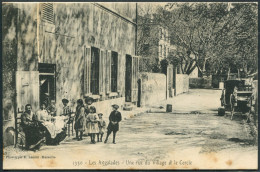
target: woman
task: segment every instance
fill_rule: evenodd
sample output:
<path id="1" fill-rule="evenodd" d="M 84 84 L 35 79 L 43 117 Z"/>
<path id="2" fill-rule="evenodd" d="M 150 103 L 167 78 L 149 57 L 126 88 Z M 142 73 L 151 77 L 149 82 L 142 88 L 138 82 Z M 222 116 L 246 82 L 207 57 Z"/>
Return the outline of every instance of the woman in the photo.
<path id="1" fill-rule="evenodd" d="M 85 130 L 85 110 L 84 106 L 83 101 L 82 99 L 78 99 L 77 102 L 76 112 L 75 117 L 75 123 L 74 128 L 76 132 L 76 138 L 78 141 L 82 140 L 83 131 Z M 78 136 L 78 132 L 80 132 L 80 137 Z"/>
<path id="2" fill-rule="evenodd" d="M 45 133 L 46 140 L 46 144 L 49 145 L 58 145 L 61 141 L 65 139 L 66 135 L 66 134 L 65 130 L 61 128 L 56 126 L 55 123 L 55 118 L 48 114 L 45 103 L 43 103 L 41 104 L 41 108 L 36 114 L 36 119 L 44 129 L 46 134 Z"/>

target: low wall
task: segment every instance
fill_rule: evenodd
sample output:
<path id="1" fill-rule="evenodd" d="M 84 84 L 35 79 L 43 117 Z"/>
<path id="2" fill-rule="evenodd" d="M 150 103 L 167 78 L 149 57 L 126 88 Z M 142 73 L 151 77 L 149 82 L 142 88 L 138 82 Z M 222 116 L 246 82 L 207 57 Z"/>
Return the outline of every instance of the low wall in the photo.
<path id="1" fill-rule="evenodd" d="M 140 73 L 141 85 L 141 99 L 140 103 L 141 107 L 142 107 L 146 105 L 157 103 L 158 101 L 165 100 L 166 98 L 166 75 L 157 73 Z"/>
<path id="2" fill-rule="evenodd" d="M 190 78 L 189 81 L 189 88 L 212 88 L 212 77 L 208 77 L 204 78 Z"/>
<path id="3" fill-rule="evenodd" d="M 176 74 L 175 92 L 175 96 L 177 96 L 178 95 L 189 91 L 189 78 L 187 74 Z"/>

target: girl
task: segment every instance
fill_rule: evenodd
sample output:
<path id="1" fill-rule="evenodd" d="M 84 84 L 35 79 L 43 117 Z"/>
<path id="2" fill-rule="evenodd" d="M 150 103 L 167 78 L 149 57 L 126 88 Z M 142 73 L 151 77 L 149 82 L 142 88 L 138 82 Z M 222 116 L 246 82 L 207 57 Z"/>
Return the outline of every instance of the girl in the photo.
<path id="1" fill-rule="evenodd" d="M 106 122 L 104 121 L 102 117 L 104 115 L 101 113 L 98 114 L 99 119 L 98 123 L 99 129 L 99 133 L 97 135 L 98 138 L 97 139 L 98 142 L 102 142 L 102 138 L 105 131 L 106 126 Z M 101 135 L 100 139 L 99 140 L 99 135 Z"/>
<path id="2" fill-rule="evenodd" d="M 75 123 L 74 128 L 76 132 L 76 138 L 78 141 L 82 140 L 83 130 L 84 132 L 85 126 L 85 110 L 84 106 L 83 101 L 82 99 L 78 99 L 77 102 L 76 112 L 75 117 Z M 78 137 L 78 132 L 80 132 L 80 137 Z"/>
<path id="3" fill-rule="evenodd" d="M 90 135 L 91 139 L 91 143 L 94 144 L 95 144 L 95 134 L 99 133 L 98 123 L 98 119 L 96 114 L 96 110 L 94 106 L 90 106 L 89 110 L 89 114 L 87 116 L 87 128 L 88 132 Z"/>

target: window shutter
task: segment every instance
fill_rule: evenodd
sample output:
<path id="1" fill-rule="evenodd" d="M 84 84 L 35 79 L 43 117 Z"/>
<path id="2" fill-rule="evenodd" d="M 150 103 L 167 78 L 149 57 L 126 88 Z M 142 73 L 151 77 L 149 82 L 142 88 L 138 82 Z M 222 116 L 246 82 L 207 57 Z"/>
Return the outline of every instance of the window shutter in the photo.
<path id="1" fill-rule="evenodd" d="M 53 3 L 42 3 L 42 20 L 48 23 L 53 24 L 54 24 L 54 16 Z"/>
<path id="2" fill-rule="evenodd" d="M 100 55 L 99 58 L 100 56 L 99 63 L 99 72 L 100 70 L 99 75 L 99 85 L 100 95 L 103 95 L 105 90 L 104 91 L 105 81 L 105 71 L 106 73 L 105 68 L 105 55 L 104 57 L 105 51 L 101 49 L 100 51 Z"/>
<path id="3" fill-rule="evenodd" d="M 132 59 L 132 102 L 137 102 L 138 90 L 138 83 L 137 85 L 138 77 L 139 62 L 139 58 L 137 56 L 133 56 Z"/>
<path id="4" fill-rule="evenodd" d="M 111 91 L 111 51 L 109 50 L 107 51 L 106 64 L 106 93 L 110 93 Z"/>
<path id="5" fill-rule="evenodd" d="M 123 96 L 125 96 L 125 77 L 126 63 L 126 56 L 127 55 L 123 54 L 121 56 L 121 68 L 120 72 L 122 76 L 121 75 L 122 79 L 121 77 L 122 81 L 121 90 Z"/>
<path id="6" fill-rule="evenodd" d="M 122 80 L 122 72 L 123 74 L 124 70 L 122 70 L 122 56 L 119 52 L 118 56 L 117 71 L 117 91 L 119 94 L 120 97 L 122 93 L 122 83 L 123 85 Z"/>
<path id="7" fill-rule="evenodd" d="M 90 93 L 90 83 L 91 67 L 91 47 L 85 47 L 84 50 L 85 54 L 84 52 L 84 59 L 85 63 L 84 70 L 84 95 L 89 95 Z"/>
<path id="8" fill-rule="evenodd" d="M 17 108 L 22 109 L 24 109 L 24 106 L 29 103 L 30 104 L 32 105 L 33 110 L 35 110 L 39 108 L 39 71 L 17 71 L 16 74 L 16 98 Z"/>

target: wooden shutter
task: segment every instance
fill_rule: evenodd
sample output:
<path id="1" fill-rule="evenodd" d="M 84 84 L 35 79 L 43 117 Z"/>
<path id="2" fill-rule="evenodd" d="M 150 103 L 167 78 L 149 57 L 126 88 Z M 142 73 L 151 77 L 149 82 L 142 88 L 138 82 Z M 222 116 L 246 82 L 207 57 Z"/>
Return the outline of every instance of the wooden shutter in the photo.
<path id="1" fill-rule="evenodd" d="M 47 22 L 51 24 L 54 24 L 54 16 L 53 3 L 42 3 L 42 21 L 43 19 L 46 23 Z"/>
<path id="2" fill-rule="evenodd" d="M 122 84 L 123 86 L 122 79 L 122 73 L 124 73 L 124 70 L 122 70 L 122 56 L 119 52 L 118 54 L 118 58 L 117 69 L 117 91 L 119 94 L 120 97 L 122 93 Z"/>
<path id="3" fill-rule="evenodd" d="M 111 92 L 111 51 L 109 50 L 107 51 L 106 62 L 106 92 L 107 94 Z"/>
<path id="4" fill-rule="evenodd" d="M 105 68 L 106 70 L 105 65 L 105 51 L 101 49 L 100 51 L 99 68 L 99 89 L 100 95 L 103 95 L 105 92 L 105 75 L 106 73 Z"/>
<path id="5" fill-rule="evenodd" d="M 85 62 L 84 71 L 84 95 L 86 96 L 90 94 L 91 94 L 90 89 L 90 84 L 91 68 L 91 47 L 84 47 L 84 64 Z"/>
<path id="6" fill-rule="evenodd" d="M 138 73 L 139 65 L 139 58 L 137 56 L 133 56 L 132 59 L 132 102 L 137 102 L 138 96 L 137 98 L 138 94 L 138 82 L 137 84 L 138 79 L 138 75 L 139 71 Z"/>
<path id="7" fill-rule="evenodd" d="M 19 108 L 19 110 L 24 110 L 25 105 L 27 104 L 31 104 L 34 112 L 38 109 L 39 109 L 39 86 L 40 88 L 39 81 L 39 71 L 17 71 L 16 74 L 16 92 L 17 98 L 16 100 L 17 104 L 17 108 Z"/>

